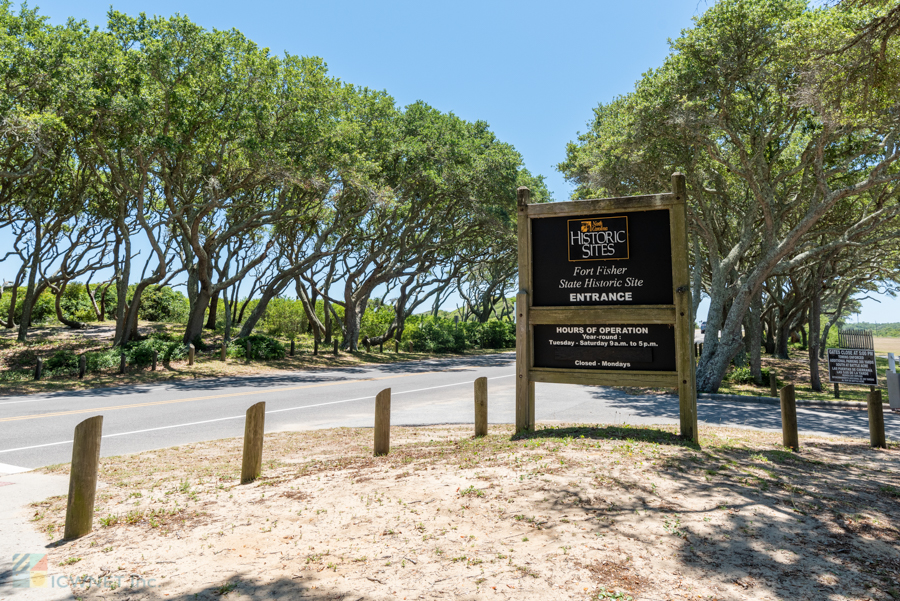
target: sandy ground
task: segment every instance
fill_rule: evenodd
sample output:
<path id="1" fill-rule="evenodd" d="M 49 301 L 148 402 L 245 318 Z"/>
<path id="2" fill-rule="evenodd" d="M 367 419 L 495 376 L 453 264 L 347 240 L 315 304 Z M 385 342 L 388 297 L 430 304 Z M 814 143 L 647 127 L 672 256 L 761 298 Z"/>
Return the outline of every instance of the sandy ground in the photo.
<path id="1" fill-rule="evenodd" d="M 372 599 L 729 599 L 854 600 L 900 598 L 900 465 L 900 447 L 872 451 L 864 441 L 832 438 L 804 439 L 800 455 L 784 450 L 777 434 L 702 428 L 701 447 L 685 444 L 668 428 L 544 426 L 531 436 L 513 438 L 511 428 L 493 426 L 489 437 L 475 441 L 467 427 L 394 428 L 391 455 L 372 458 L 371 429 L 348 429 L 267 435 L 263 477 L 250 485 L 238 485 L 241 440 L 231 439 L 102 460 L 101 478 L 108 486 L 99 492 L 94 533 L 76 541 L 52 545 L 49 560 L 78 581 L 73 593 L 80 598 L 165 599 Z M 63 528 L 64 498 L 34 504 L 34 526 L 57 541 Z M 67 465 L 47 469 L 64 474 Z"/>
<path id="2" fill-rule="evenodd" d="M 900 338 L 884 337 L 874 337 L 873 339 L 875 350 L 880 353 L 892 352 L 896 355 L 900 355 Z"/>

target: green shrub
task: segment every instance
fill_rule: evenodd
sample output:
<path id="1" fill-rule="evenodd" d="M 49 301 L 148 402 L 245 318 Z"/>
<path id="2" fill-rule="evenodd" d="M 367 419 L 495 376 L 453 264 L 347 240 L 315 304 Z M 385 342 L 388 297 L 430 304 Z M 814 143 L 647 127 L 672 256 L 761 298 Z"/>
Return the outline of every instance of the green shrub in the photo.
<path id="1" fill-rule="evenodd" d="M 56 319 L 55 306 L 55 298 L 49 290 L 45 290 L 37 299 L 32 310 L 32 324 L 42 323 L 52 321 Z M 25 290 L 22 289 L 17 303 L 16 314 L 17 312 L 16 321 L 20 323 Z"/>
<path id="2" fill-rule="evenodd" d="M 149 338 L 162 341 L 169 342 L 180 342 L 182 338 L 179 334 L 175 333 L 171 333 L 166 331 L 156 331 L 149 334 Z"/>
<path id="3" fill-rule="evenodd" d="M 78 368 L 78 358 L 74 352 L 70 350 L 58 350 L 46 361 L 45 366 L 48 372 L 54 375 L 69 375 L 77 372 Z"/>
<path id="4" fill-rule="evenodd" d="M 386 304 L 382 304 L 378 301 L 370 299 L 362 316 L 360 324 L 360 335 L 371 337 L 381 336 L 386 333 L 395 317 L 395 309 L 390 305 Z"/>
<path id="5" fill-rule="evenodd" d="M 277 336 L 296 339 L 302 332 L 306 331 L 308 323 L 305 312 L 300 301 L 280 298 L 273 298 L 267 305 L 262 324 L 270 336 Z"/>
<path id="6" fill-rule="evenodd" d="M 28 369 L 26 370 L 13 370 L 0 370 L 0 382 L 5 383 L 23 382 L 30 381 L 33 377 L 33 370 Z"/>
<path id="7" fill-rule="evenodd" d="M 98 372 L 117 367 L 119 363 L 119 357 L 120 353 L 118 349 L 112 348 L 104 350 L 86 353 L 86 368 L 88 372 Z"/>
<path id="8" fill-rule="evenodd" d="M 726 375 L 726 379 L 737 384 L 755 384 L 750 367 L 742 367 L 734 369 Z M 762 382 L 766 385 L 769 381 L 770 368 L 762 368 Z"/>
<path id="9" fill-rule="evenodd" d="M 44 290 L 37 300 L 32 311 L 32 323 L 35 324 L 47 321 L 55 320 L 55 298 L 49 290 Z M 20 287 L 17 292 L 16 306 L 14 312 L 14 319 L 17 324 L 21 322 L 22 311 L 26 288 Z M 8 315 L 9 307 L 11 296 L 8 289 L 0 299 L 0 314 L 5 320 Z"/>
<path id="10" fill-rule="evenodd" d="M 246 359 L 246 346 L 248 339 L 251 344 L 251 360 L 259 360 L 282 359 L 286 356 L 285 346 L 279 341 L 264 335 L 253 334 L 247 337 L 235 339 L 229 343 L 226 352 L 229 357 L 233 358 Z"/>
<path id="11" fill-rule="evenodd" d="M 421 352 L 461 352 L 469 348 L 509 348 L 515 346 L 515 324 L 493 320 L 484 323 L 472 322 L 455 323 L 449 318 L 422 317 L 424 318 L 408 319 L 403 338 L 413 343 L 414 350 Z"/>
<path id="12" fill-rule="evenodd" d="M 163 340 L 158 338 L 151 337 L 144 340 L 138 341 L 133 341 L 127 344 L 124 351 L 126 355 L 126 360 L 128 364 L 140 367 L 151 365 L 154 351 L 158 352 L 160 358 L 165 359 L 170 347 L 176 346 L 180 343 Z"/>
<path id="13" fill-rule="evenodd" d="M 166 345 L 163 355 L 163 361 L 181 360 L 186 358 L 188 355 L 188 350 L 187 345 L 182 344 L 179 340 L 174 342 L 171 342 Z"/>
<path id="14" fill-rule="evenodd" d="M 186 321 L 189 313 L 189 301 L 182 293 L 167 286 L 159 286 L 153 285 L 146 287 L 141 296 L 141 303 L 139 309 L 139 318 L 147 321 L 181 323 Z"/>
<path id="15" fill-rule="evenodd" d="M 516 336 L 515 331 L 515 324 L 512 322 L 491 320 L 481 325 L 481 347 L 497 349 L 515 347 Z"/>
<path id="16" fill-rule="evenodd" d="M 68 317 L 80 321 L 87 322 L 96 321 L 96 315 L 91 304 L 84 285 L 78 282 L 71 282 L 67 286 L 62 296 L 60 304 L 63 314 Z"/>
<path id="17" fill-rule="evenodd" d="M 407 330 L 408 338 L 413 344 L 414 350 L 421 352 L 433 352 L 437 353 L 458 352 L 465 350 L 467 346 L 467 339 L 465 325 L 455 324 L 451 320 L 443 318 L 427 318 L 415 324 Z"/>

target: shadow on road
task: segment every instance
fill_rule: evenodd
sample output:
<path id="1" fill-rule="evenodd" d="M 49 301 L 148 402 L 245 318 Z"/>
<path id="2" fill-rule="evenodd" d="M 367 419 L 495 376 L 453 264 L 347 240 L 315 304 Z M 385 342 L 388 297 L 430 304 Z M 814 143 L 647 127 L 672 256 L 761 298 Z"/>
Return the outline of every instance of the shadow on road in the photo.
<path id="1" fill-rule="evenodd" d="M 710 425 L 722 425 L 773 430 L 781 430 L 781 414 L 779 405 L 753 402 L 717 401 L 698 400 L 698 422 Z M 868 437 L 868 414 L 864 411 L 853 409 L 807 409 L 798 406 L 798 425 L 801 432 L 860 437 Z M 678 397 L 670 395 L 631 395 L 606 389 L 598 388 L 590 393 L 598 401 L 602 401 L 611 407 L 645 418 L 680 419 Z M 885 416 L 885 426 L 887 438 L 894 440 L 900 439 L 900 420 L 888 412 Z"/>

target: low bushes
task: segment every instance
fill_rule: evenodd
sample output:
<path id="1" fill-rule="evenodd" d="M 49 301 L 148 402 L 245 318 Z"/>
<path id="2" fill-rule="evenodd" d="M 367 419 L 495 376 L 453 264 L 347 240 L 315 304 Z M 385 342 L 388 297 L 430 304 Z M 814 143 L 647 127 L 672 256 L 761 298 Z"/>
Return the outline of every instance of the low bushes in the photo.
<path id="1" fill-rule="evenodd" d="M 72 350 L 58 350 L 45 362 L 45 366 L 48 372 L 53 375 L 70 375 L 77 372 L 78 366 L 78 357 Z"/>
<path id="2" fill-rule="evenodd" d="M 285 347 L 282 343 L 275 339 L 264 335 L 253 334 L 244 338 L 238 338 L 230 342 L 226 352 L 228 357 L 235 358 L 246 359 L 246 348 L 248 339 L 251 345 L 251 360 L 259 360 L 282 359 L 286 356 L 286 351 Z"/>
<path id="3" fill-rule="evenodd" d="M 442 353 L 449 352 L 459 352 L 472 348 L 510 348 L 515 346 L 515 326 L 512 322 L 490 321 L 485 323 L 469 322 L 454 323 L 452 320 L 444 318 L 426 318 L 408 325 L 404 333 L 404 338 L 412 342 L 414 351 Z"/>
<path id="4" fill-rule="evenodd" d="M 187 320 L 189 309 L 189 301 L 182 293 L 167 286 L 158 286 L 154 285 L 146 288 L 142 293 L 141 302 L 138 313 L 140 319 L 155 322 L 162 322 L 181 323 Z"/>
<path id="5" fill-rule="evenodd" d="M 88 372 L 99 372 L 116 367 L 119 363 L 120 350 L 113 348 L 86 353 L 86 368 Z"/>
<path id="6" fill-rule="evenodd" d="M 94 372 L 118 367 L 121 353 L 125 354 L 127 364 L 140 367 L 145 367 L 152 364 L 154 351 L 158 352 L 158 360 L 162 361 L 179 360 L 187 357 L 187 348 L 179 341 L 169 340 L 167 336 L 153 335 L 143 340 L 130 342 L 123 348 L 113 348 L 100 351 L 87 353 L 87 371 Z"/>
<path id="7" fill-rule="evenodd" d="M 749 367 L 742 367 L 738 368 L 735 368 L 725 376 L 727 380 L 737 384 L 755 384 L 751 370 Z M 762 384 L 768 385 L 770 374 L 769 368 L 762 368 Z"/>

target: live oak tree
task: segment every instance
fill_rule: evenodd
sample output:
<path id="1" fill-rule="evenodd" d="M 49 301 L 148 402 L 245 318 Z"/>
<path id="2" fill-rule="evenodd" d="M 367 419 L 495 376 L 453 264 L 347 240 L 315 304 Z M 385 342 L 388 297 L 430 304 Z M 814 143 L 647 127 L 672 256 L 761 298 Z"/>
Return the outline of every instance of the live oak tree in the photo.
<path id="1" fill-rule="evenodd" d="M 514 190 L 522 166 L 520 155 L 510 146 L 499 141 L 484 122 L 467 122 L 451 114 L 443 114 L 420 101 L 407 107 L 396 117 L 394 127 L 384 129 L 390 143 L 386 153 L 379 157 L 379 176 L 372 189 L 377 199 L 367 213 L 353 223 L 354 238 L 347 250 L 339 255 L 339 267 L 344 283 L 343 298 L 328 298 L 331 302 L 344 307 L 344 346 L 356 351 L 362 316 L 375 289 L 394 280 L 405 280 L 411 285 L 419 274 L 427 274 L 440 264 L 445 264 L 449 254 L 473 248 L 475 241 L 503 230 L 501 214 L 514 212 Z"/>
<path id="2" fill-rule="evenodd" d="M 799 266 L 825 261 L 833 252 L 856 245 L 856 240 L 890 224 L 900 210 L 897 200 L 899 146 L 892 143 L 898 111 L 867 112 L 867 118 L 836 120 L 804 70 L 817 48 L 800 44 L 806 37 L 797 34 L 824 20 L 831 20 L 833 38 L 850 39 L 855 33 L 844 18 L 831 18 L 844 7 L 812 10 L 797 0 L 720 0 L 672 43 L 672 53 L 661 67 L 647 73 L 637 84 L 635 92 L 598 107 L 590 131 L 568 146 L 568 158 L 559 168 L 579 186 L 576 195 L 617 194 L 663 190 L 672 171 L 684 171 L 688 180 L 690 230 L 695 250 L 695 286 L 701 285 L 711 301 L 703 350 L 698 366 L 698 389 L 716 391 L 731 360 L 745 347 L 741 331 L 752 305 L 759 302 L 765 282 L 773 276 L 786 276 Z M 897 107 L 897 96 L 885 100 L 886 106 Z"/>
<path id="3" fill-rule="evenodd" d="M 42 274 L 42 263 L 48 254 L 57 257 L 64 253 L 62 238 L 78 225 L 73 223 L 85 206 L 90 189 L 85 168 L 78 163 L 74 147 L 81 135 L 78 116 L 68 108 L 84 91 L 87 83 L 81 50 L 86 33 L 85 25 L 73 21 L 64 26 L 51 26 L 33 10 L 23 6 L 18 15 L 12 14 L 10 2 L 3 2 L 0 7 L 0 85 L 0 227 L 13 242 L 13 249 L 1 258 L 5 260 L 22 260 L 15 284 L 26 283 L 18 332 L 20 343 L 26 339 L 35 301 L 48 284 Z M 7 327 L 13 327 L 13 311 L 18 290 L 14 291 Z"/>
<path id="4" fill-rule="evenodd" d="M 484 122 L 468 122 L 419 102 L 400 110 L 388 94 L 355 87 L 329 76 L 321 59 L 271 55 L 236 31 L 206 30 L 184 17 L 132 17 L 110 9 L 105 29 L 93 29 L 75 21 L 56 28 L 28 7 L 13 15 L 8 1 L 0 6 L 0 179 L 0 225 L 4 246 L 0 260 L 12 263 L 13 282 L 0 283 L 0 295 L 10 292 L 11 305 L 3 325 L 13 328 L 17 307 L 24 307 L 18 337 L 25 339 L 37 298 L 48 288 L 57 296 L 57 319 L 75 328 L 83 325 L 65 312 L 64 302 L 80 277 L 98 320 L 115 314 L 115 345 L 127 345 L 138 336 L 138 319 L 145 294 L 183 278 L 190 306 L 182 340 L 190 343 L 216 322 L 219 299 L 225 307 L 226 338 L 238 321 L 245 337 L 265 315 L 268 304 L 294 284 L 317 338 L 327 340 L 339 323 L 346 347 L 356 349 L 362 315 L 371 300 L 393 309 L 394 319 L 375 340 L 399 337 L 411 312 L 426 303 L 439 306 L 463 274 L 497 272 L 509 285 L 516 185 L 530 185 L 535 198 L 547 197 L 542 180 L 528 174 L 517 151 L 496 138 Z"/>

